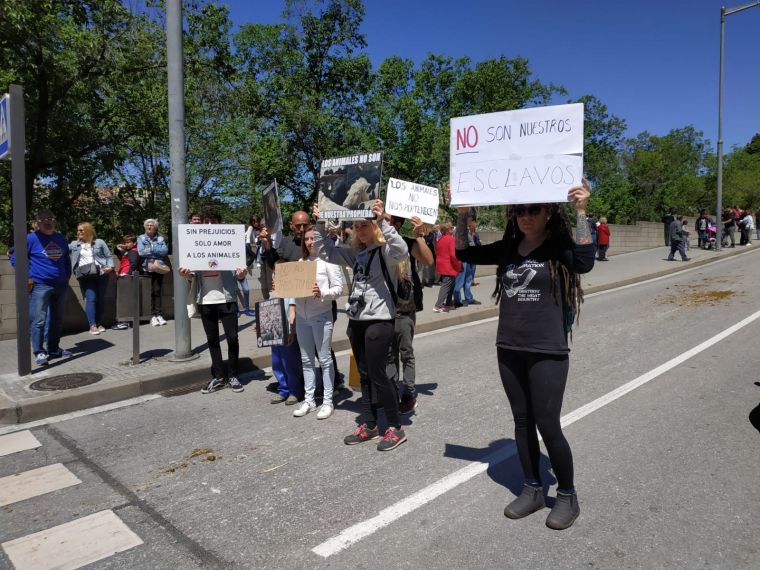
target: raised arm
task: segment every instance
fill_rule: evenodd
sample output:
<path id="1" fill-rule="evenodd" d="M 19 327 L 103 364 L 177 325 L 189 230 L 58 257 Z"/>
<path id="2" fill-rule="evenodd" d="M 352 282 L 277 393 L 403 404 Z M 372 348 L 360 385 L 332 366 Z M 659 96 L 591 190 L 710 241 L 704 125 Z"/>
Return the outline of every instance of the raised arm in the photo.
<path id="1" fill-rule="evenodd" d="M 588 182 L 584 177 L 582 180 L 582 186 L 577 186 L 570 189 L 568 193 L 568 199 L 572 202 L 576 212 L 576 243 L 580 245 L 593 244 L 593 240 L 590 229 L 586 220 L 586 209 L 590 195 L 590 187 Z"/>
<path id="2" fill-rule="evenodd" d="M 356 258 L 354 251 L 350 248 L 339 248 L 329 239 L 325 239 L 326 233 L 325 221 L 319 218 L 319 207 L 315 204 L 313 207 L 313 216 L 316 222 L 314 236 L 314 246 L 317 252 L 318 257 L 326 262 L 342 266 L 353 266 Z"/>

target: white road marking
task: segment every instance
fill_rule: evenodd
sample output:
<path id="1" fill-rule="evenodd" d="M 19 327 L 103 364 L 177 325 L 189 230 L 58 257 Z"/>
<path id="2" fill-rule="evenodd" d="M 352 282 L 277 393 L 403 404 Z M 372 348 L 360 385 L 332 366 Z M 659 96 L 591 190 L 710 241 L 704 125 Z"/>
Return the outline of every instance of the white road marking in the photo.
<path id="1" fill-rule="evenodd" d="M 513 456 L 517 450 L 513 443 L 480 460 L 448 475 L 404 499 L 381 511 L 377 516 L 351 526 L 311 550 L 326 559 L 426 504 L 446 492 L 482 473 L 492 466 Z M 569 413 L 561 418 L 562 427 L 570 425 L 656 378 L 716 344 L 760 318 L 759 310 L 741 321 L 676 357 L 616 389 Z"/>
<path id="2" fill-rule="evenodd" d="M 149 394 L 143 396 L 81 410 L 47 418 L 22 424 L 16 424 L 0 428 L 0 435 L 12 433 L 19 431 L 56 423 L 85 416 L 96 414 L 143 403 L 163 397 L 159 394 Z"/>
<path id="3" fill-rule="evenodd" d="M 0 456 L 8 455 L 22 451 L 33 449 L 41 447 L 41 443 L 37 439 L 29 430 L 25 430 L 16 433 L 0 436 Z"/>
<path id="4" fill-rule="evenodd" d="M 17 570 L 72 570 L 109 557 L 116 553 L 130 549 L 144 543 L 138 536 L 129 529 L 117 515 L 110 510 L 106 510 L 33 534 L 3 543 L 2 547 Z"/>
<path id="5" fill-rule="evenodd" d="M 1 478 L 0 479 L 0 507 L 52 492 L 82 483 L 70 470 L 60 463 L 50 465 Z"/>

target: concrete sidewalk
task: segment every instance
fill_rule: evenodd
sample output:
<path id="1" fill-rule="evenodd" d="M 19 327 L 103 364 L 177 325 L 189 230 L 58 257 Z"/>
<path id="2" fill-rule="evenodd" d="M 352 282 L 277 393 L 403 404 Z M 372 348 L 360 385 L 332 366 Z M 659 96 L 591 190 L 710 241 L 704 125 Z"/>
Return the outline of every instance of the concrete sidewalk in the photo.
<path id="1" fill-rule="evenodd" d="M 132 330 L 115 331 L 109 330 L 98 336 L 82 333 L 65 336 L 60 345 L 73 353 L 72 357 L 50 361 L 50 366 L 34 367 L 31 376 L 19 377 L 16 373 L 16 340 L 0 341 L 0 424 L 21 423 L 148 394 L 198 387 L 210 379 L 210 360 L 200 320 L 191 320 L 192 345 L 199 358 L 186 362 L 169 361 L 174 344 L 173 320 L 163 327 L 140 326 L 141 364 L 131 366 L 132 346 Z M 676 272 L 731 256 L 757 251 L 755 246 L 726 249 L 718 252 L 693 249 L 688 252 L 692 260 L 685 262 L 666 262 L 669 249 L 664 247 L 612 256 L 609 262 L 598 262 L 592 272 L 583 276 L 583 288 L 588 294 Z M 439 291 L 438 287 L 425 288 L 424 297 L 425 310 L 417 314 L 417 332 L 423 332 L 495 316 L 499 313 L 491 298 L 495 282 L 495 275 L 477 277 L 478 286 L 473 289 L 474 296 L 484 304 L 460 308 L 447 314 L 431 312 Z M 240 375 L 243 382 L 257 371 L 270 365 L 270 349 L 257 348 L 252 318 L 243 316 L 240 320 Z M 95 373 L 103 375 L 103 380 L 89 386 L 51 392 L 33 390 L 29 387 L 33 382 L 47 377 L 82 373 Z M 340 312 L 333 339 L 335 351 L 347 349 L 345 297 L 339 301 Z"/>

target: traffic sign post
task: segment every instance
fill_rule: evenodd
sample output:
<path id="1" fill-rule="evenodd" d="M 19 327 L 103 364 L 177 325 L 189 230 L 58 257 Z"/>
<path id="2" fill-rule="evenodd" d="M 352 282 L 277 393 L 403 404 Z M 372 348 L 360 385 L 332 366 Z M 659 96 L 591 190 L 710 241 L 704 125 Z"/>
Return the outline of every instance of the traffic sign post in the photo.
<path id="1" fill-rule="evenodd" d="M 4 96 L 0 105 L 1 122 L 5 120 L 6 141 L 3 140 L 2 132 L 0 132 L 0 158 L 9 154 L 11 161 L 13 218 L 14 229 L 16 305 L 17 324 L 16 328 L 17 346 L 17 363 L 19 377 L 31 374 L 31 358 L 28 286 L 29 263 L 27 248 L 27 221 L 25 151 L 25 127 L 23 89 L 20 85 L 10 85 L 9 94 Z M 2 154 L 5 147 L 6 155 Z M 0 124 L 0 131 L 4 128 Z"/>

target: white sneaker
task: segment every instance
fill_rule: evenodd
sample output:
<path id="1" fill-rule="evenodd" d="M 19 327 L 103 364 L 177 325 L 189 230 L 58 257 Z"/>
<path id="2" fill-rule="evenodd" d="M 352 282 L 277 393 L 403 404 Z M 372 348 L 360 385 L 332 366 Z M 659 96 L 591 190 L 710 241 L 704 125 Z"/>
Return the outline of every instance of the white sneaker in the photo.
<path id="1" fill-rule="evenodd" d="M 161 325 L 160 324 L 157 317 L 155 316 L 154 316 L 151 318 L 150 325 L 154 327 Z"/>
<path id="2" fill-rule="evenodd" d="M 312 402 L 308 402 L 304 401 L 294 410 L 293 415 L 295 417 L 302 417 L 315 410 L 316 410 L 316 404 Z"/>
<path id="3" fill-rule="evenodd" d="M 167 324 L 167 321 L 160 315 L 159 314 L 156 318 L 159 326 L 162 326 Z"/>
<path id="4" fill-rule="evenodd" d="M 328 404 L 323 404 L 320 408 L 317 414 L 317 419 L 321 419 L 320 420 L 329 418 L 333 412 L 333 406 Z"/>

